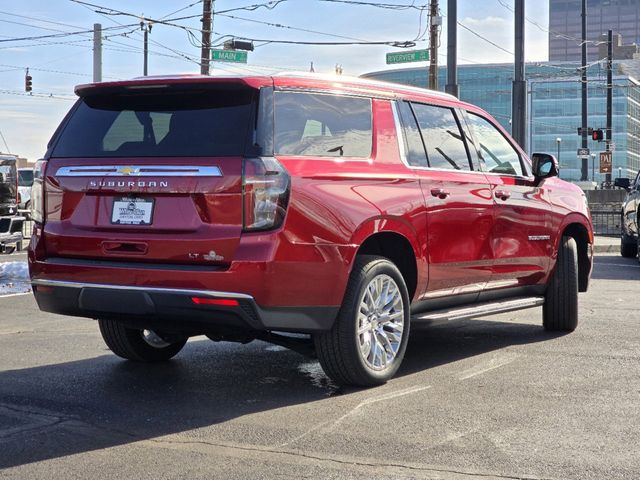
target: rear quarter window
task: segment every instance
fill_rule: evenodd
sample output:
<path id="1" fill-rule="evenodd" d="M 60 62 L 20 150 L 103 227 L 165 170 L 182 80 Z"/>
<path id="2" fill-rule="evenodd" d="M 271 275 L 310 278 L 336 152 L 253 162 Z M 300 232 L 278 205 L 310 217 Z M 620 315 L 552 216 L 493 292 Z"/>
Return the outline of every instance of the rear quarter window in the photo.
<path id="1" fill-rule="evenodd" d="M 371 100 L 366 98 L 299 92 L 275 92 L 275 153 L 281 155 L 336 157 L 356 157 L 369 158 L 372 150 L 372 113 Z"/>
<path id="2" fill-rule="evenodd" d="M 231 156 L 242 155 L 248 139 L 255 107 L 257 91 L 245 89 L 218 90 L 198 91 L 93 95 L 83 99 L 60 134 L 52 153 L 53 157 L 136 157 L 215 156 Z"/>

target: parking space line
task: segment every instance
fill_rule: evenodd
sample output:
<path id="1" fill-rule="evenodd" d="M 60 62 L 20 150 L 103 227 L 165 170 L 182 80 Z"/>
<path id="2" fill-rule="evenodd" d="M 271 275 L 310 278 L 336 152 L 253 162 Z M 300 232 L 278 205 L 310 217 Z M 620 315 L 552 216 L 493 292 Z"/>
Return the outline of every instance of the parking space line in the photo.
<path id="1" fill-rule="evenodd" d="M 506 354 L 498 358 L 492 358 L 484 369 L 482 365 L 477 365 L 473 367 L 462 372 L 458 378 L 462 381 L 488 372 L 507 365 L 513 362 L 518 356 L 517 354 Z"/>
<path id="2" fill-rule="evenodd" d="M 303 433 L 280 445 L 282 447 L 289 445 L 303 438 L 316 431 L 321 430 L 325 432 L 330 432 L 348 417 L 352 415 L 365 406 L 388 400 L 399 398 L 411 394 L 420 392 L 432 388 L 432 385 L 422 386 L 412 387 L 394 392 L 391 392 L 363 400 L 339 418 L 333 421 L 322 422 L 312 427 Z"/>
<path id="3" fill-rule="evenodd" d="M 615 263 L 611 263 L 595 262 L 594 265 L 595 266 L 599 265 L 610 266 L 622 267 L 635 268 L 640 268 L 640 265 L 621 264 Z"/>
<path id="4" fill-rule="evenodd" d="M 11 293 L 13 294 L 0 295 L 0 299 L 2 298 L 6 298 L 10 297 L 26 295 L 29 295 L 33 292 L 23 292 L 21 293 Z"/>

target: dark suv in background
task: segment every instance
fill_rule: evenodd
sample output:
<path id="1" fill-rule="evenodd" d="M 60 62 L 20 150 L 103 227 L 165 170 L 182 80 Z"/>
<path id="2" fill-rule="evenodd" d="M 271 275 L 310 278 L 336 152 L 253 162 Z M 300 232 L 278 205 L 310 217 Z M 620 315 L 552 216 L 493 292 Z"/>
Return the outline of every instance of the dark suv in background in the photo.
<path id="1" fill-rule="evenodd" d="M 140 361 L 163 361 L 177 354 L 190 336 L 206 334 L 210 339 L 246 342 L 257 338 L 295 348 L 313 347 L 326 373 L 340 384 L 375 385 L 390 379 L 401 365 L 412 323 L 464 318 L 539 306 L 543 309 L 543 327 L 552 331 L 573 331 L 578 323 L 578 292 L 587 290 L 592 264 L 593 231 L 585 197 L 578 187 L 558 179 L 558 163 L 551 155 L 535 154 L 531 160 L 488 113 L 447 94 L 343 77 L 286 75 L 273 77 L 160 77 L 76 87 L 80 98 L 52 138 L 44 159 L 37 163 L 32 199 L 35 226 L 29 249 L 29 263 L 34 295 L 42 311 L 97 319 L 106 345 L 120 357 Z"/>
<path id="2" fill-rule="evenodd" d="M 629 178 L 618 178 L 614 180 L 614 186 L 623 188 L 628 192 L 623 202 L 621 214 L 621 241 L 620 252 L 623 257 L 632 258 L 638 256 L 640 241 L 639 227 L 640 221 L 640 171 L 632 182 Z"/>

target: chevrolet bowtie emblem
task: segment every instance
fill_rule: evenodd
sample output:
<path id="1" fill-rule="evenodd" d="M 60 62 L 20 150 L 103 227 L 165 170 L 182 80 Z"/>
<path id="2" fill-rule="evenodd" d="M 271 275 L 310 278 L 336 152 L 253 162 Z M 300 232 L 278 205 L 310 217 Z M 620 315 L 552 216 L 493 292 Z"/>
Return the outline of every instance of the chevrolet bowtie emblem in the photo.
<path id="1" fill-rule="evenodd" d="M 119 173 L 126 176 L 126 175 L 130 175 L 133 173 L 138 173 L 139 169 L 138 169 L 128 166 L 124 167 L 119 167 L 118 169 L 118 173 Z"/>

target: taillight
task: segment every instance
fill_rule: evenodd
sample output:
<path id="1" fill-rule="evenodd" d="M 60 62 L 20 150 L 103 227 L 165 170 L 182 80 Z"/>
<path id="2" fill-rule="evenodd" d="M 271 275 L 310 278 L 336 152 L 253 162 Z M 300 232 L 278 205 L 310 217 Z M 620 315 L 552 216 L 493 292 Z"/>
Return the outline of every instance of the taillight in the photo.
<path id="1" fill-rule="evenodd" d="M 44 223 L 45 218 L 44 197 L 44 177 L 47 161 L 45 160 L 39 160 L 35 163 L 34 170 L 34 181 L 31 190 L 31 217 L 35 222 Z"/>
<path id="2" fill-rule="evenodd" d="M 244 216 L 243 225 L 244 231 L 254 231 L 275 229 L 283 224 L 289 199 L 290 185 L 290 178 L 284 167 L 274 158 L 268 157 L 245 159 L 243 167 L 243 210 Z"/>

